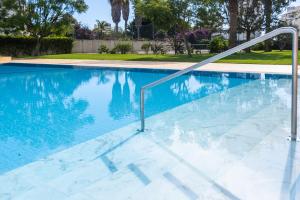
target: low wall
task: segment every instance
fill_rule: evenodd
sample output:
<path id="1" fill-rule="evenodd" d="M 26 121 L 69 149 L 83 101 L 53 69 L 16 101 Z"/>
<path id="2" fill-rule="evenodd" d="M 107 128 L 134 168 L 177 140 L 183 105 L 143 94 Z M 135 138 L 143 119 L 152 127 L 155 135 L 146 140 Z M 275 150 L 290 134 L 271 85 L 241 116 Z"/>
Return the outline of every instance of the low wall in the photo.
<path id="1" fill-rule="evenodd" d="M 126 41 L 108 40 L 75 40 L 73 46 L 72 52 L 75 53 L 98 53 L 98 49 L 100 45 L 104 45 L 108 47 L 110 50 L 114 48 L 116 44 L 121 43 L 128 43 L 132 44 L 133 48 L 134 51 L 138 52 L 142 52 L 141 46 L 146 43 L 152 43 L 155 41 Z M 165 46 L 169 45 L 167 44 L 169 43 L 164 43 Z"/>

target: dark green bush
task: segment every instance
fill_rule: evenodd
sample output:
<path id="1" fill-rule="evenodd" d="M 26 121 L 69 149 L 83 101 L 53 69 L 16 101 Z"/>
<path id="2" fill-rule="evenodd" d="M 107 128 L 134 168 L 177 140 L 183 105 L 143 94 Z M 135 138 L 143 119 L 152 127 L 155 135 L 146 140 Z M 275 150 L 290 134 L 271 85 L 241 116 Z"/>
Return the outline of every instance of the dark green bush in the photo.
<path id="1" fill-rule="evenodd" d="M 99 54 L 108 53 L 110 52 L 109 48 L 105 45 L 100 45 L 99 49 L 98 47 L 98 52 Z"/>
<path id="2" fill-rule="evenodd" d="M 165 54 L 166 53 L 166 49 L 165 51 L 163 44 L 159 43 L 155 43 L 151 45 L 151 50 L 152 50 L 154 54 Z"/>
<path id="3" fill-rule="evenodd" d="M 215 38 L 211 40 L 209 45 L 210 49 L 210 52 L 213 53 L 218 53 L 224 51 L 228 49 L 228 41 L 226 40 L 222 37 L 215 37 Z"/>
<path id="4" fill-rule="evenodd" d="M 115 48 L 114 47 L 116 53 L 126 54 L 127 53 L 131 51 L 132 51 L 132 45 L 128 43 L 120 43 L 116 45 Z"/>
<path id="5" fill-rule="evenodd" d="M 41 41 L 40 55 L 41 54 L 63 54 L 70 53 L 72 52 L 73 44 L 73 40 L 72 38 L 62 37 L 51 37 L 47 38 L 43 38 Z"/>
<path id="6" fill-rule="evenodd" d="M 114 48 L 108 52 L 111 54 L 116 54 L 117 52 L 116 48 Z"/>
<path id="7" fill-rule="evenodd" d="M 151 48 L 151 43 L 144 43 L 141 47 L 142 50 L 147 54 L 148 54 Z"/>
<path id="8" fill-rule="evenodd" d="M 2 55 L 13 56 L 28 56 L 33 55 L 37 53 L 37 49 L 39 49 L 38 53 L 42 55 L 45 54 L 56 54 L 71 53 L 73 45 L 73 39 L 64 37 L 54 37 L 44 38 L 40 40 L 40 46 L 41 47 L 37 48 L 37 39 L 31 37 L 15 36 L 14 37 L 10 36 L 0 36 L 0 54 Z"/>
<path id="9" fill-rule="evenodd" d="M 251 50 L 257 51 L 261 51 L 265 49 L 265 47 L 264 42 L 260 42 L 262 43 L 259 43 L 251 47 Z"/>

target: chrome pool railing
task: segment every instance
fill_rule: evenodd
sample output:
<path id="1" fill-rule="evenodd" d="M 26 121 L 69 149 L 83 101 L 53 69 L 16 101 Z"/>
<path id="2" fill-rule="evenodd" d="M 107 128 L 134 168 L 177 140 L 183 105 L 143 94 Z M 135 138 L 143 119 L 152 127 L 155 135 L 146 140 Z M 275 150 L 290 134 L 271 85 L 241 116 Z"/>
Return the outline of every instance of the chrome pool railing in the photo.
<path id="1" fill-rule="evenodd" d="M 140 131 L 145 131 L 145 90 L 159 85 L 177 77 L 185 74 L 194 70 L 195 69 L 207 64 L 214 62 L 228 56 L 257 44 L 266 40 L 272 38 L 281 34 L 292 34 L 293 38 L 292 66 L 292 100 L 291 105 L 292 103 L 291 110 L 291 140 L 296 141 L 297 139 L 297 98 L 298 78 L 297 80 L 298 74 L 298 32 L 295 28 L 291 27 L 282 27 L 247 42 L 226 51 L 222 53 L 218 54 L 192 66 L 172 74 L 153 82 L 142 87 L 140 93 L 140 113 L 141 127 Z"/>

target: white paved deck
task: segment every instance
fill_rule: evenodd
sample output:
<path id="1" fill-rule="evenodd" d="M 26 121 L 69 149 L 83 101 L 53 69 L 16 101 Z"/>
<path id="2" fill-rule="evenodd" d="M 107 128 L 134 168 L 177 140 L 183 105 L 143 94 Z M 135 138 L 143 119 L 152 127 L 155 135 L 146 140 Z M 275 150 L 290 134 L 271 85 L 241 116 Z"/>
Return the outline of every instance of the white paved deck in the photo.
<path id="1" fill-rule="evenodd" d="M 46 64 L 53 64 L 81 66 L 85 66 L 90 67 L 90 66 L 97 67 L 114 67 L 135 68 L 139 68 L 162 69 L 183 69 L 197 63 L 177 62 L 165 62 L 143 61 L 116 61 L 94 60 L 88 60 L 54 59 L 19 59 L 17 60 L 13 60 L 12 63 L 23 63 Z M 291 65 L 268 65 L 246 64 L 235 64 L 217 63 L 213 63 L 202 67 L 196 70 L 209 71 L 234 72 L 259 73 L 284 74 L 291 74 Z"/>

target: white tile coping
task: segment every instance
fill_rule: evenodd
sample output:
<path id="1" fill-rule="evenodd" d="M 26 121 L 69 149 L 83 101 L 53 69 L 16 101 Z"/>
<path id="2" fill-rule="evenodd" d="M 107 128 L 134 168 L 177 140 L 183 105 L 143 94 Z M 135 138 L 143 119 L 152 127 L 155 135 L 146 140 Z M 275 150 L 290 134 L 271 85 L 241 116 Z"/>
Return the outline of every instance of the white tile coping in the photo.
<path id="1" fill-rule="evenodd" d="M 65 59 L 19 59 L 11 61 L 11 63 L 42 64 L 65 65 L 81 66 L 94 67 L 111 67 L 134 68 L 161 69 L 176 69 L 180 70 L 190 66 L 197 63 L 183 62 L 167 62 L 145 61 L 133 61 L 99 60 L 87 60 Z M 281 74 L 291 74 L 292 69 L 290 65 L 276 65 L 242 64 L 218 63 L 212 63 L 202 67 L 196 70 L 205 71 L 211 71 L 230 72 L 253 73 L 258 73 Z"/>

